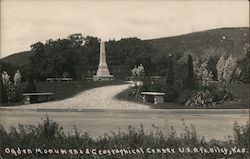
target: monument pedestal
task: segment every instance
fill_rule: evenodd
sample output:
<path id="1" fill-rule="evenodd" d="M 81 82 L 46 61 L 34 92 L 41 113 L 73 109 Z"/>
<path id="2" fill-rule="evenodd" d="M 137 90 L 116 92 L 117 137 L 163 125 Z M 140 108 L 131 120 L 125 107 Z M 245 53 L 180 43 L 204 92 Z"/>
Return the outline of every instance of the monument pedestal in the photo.
<path id="1" fill-rule="evenodd" d="M 113 75 L 110 75 L 106 61 L 105 45 L 104 42 L 101 42 L 100 45 L 100 56 L 98 70 L 97 69 L 97 74 L 93 76 L 93 81 L 102 81 L 113 80 L 114 76 L 113 78 Z"/>

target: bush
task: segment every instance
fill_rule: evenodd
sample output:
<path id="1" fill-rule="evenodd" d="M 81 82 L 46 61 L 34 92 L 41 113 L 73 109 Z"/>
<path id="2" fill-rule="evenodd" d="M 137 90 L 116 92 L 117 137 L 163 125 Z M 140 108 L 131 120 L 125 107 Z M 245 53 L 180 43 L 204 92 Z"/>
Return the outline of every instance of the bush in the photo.
<path id="1" fill-rule="evenodd" d="M 249 145 L 250 130 L 250 126 L 248 122 L 246 125 L 240 125 L 236 122 L 234 122 L 234 128 L 233 126 L 234 136 L 234 144 L 238 146 L 244 147 L 248 147 Z"/>
<path id="2" fill-rule="evenodd" d="M 185 105 L 185 104 L 191 97 L 193 93 L 194 95 L 194 91 L 186 89 L 181 91 L 180 90 L 179 95 L 177 99 L 177 103 L 184 105 Z"/>
<path id="3" fill-rule="evenodd" d="M 168 102 L 172 102 L 176 100 L 178 98 L 179 94 L 179 90 L 177 85 L 166 84 L 163 88 L 163 92 L 165 93 L 164 100 Z"/>
<path id="4" fill-rule="evenodd" d="M 136 66 L 131 70 L 132 76 L 132 82 L 133 82 L 129 87 L 129 95 L 133 96 L 137 98 L 139 98 L 139 97 L 141 94 L 141 92 L 143 84 L 142 80 L 145 72 L 144 73 L 144 68 L 141 63 L 138 67 Z"/>
<path id="5" fill-rule="evenodd" d="M 211 85 L 199 91 L 193 93 L 190 98 L 185 104 L 185 106 L 190 107 L 202 108 L 206 108 L 211 105 L 215 105 L 224 103 L 224 102 L 233 100 L 234 98 L 232 91 L 224 87 L 219 87 L 211 86 Z"/>
<path id="6" fill-rule="evenodd" d="M 93 148 L 102 150 L 113 149 L 130 149 L 142 147 L 143 148 L 172 148 L 177 149 L 181 147 L 194 147 L 198 148 L 201 147 L 205 148 L 216 147 L 228 148 L 236 146 L 240 148 L 249 148 L 249 124 L 245 125 L 238 125 L 237 122 L 234 126 L 234 133 L 236 134 L 232 140 L 224 141 L 219 141 L 215 140 L 207 141 L 199 136 L 194 125 L 186 125 L 182 118 L 183 126 L 183 131 L 179 136 L 174 127 L 166 125 L 163 128 L 156 125 L 152 125 L 152 131 L 146 131 L 142 125 L 138 130 L 130 126 L 128 127 L 127 131 L 122 131 L 114 132 L 109 135 L 100 136 L 96 138 L 89 137 L 87 133 L 80 134 L 75 127 L 74 129 L 74 133 L 65 135 L 62 128 L 55 122 L 46 117 L 44 121 L 36 126 L 24 125 L 19 125 L 19 128 L 11 127 L 8 131 L 0 125 L 0 150 L 3 150 L 7 147 L 16 149 L 29 148 L 33 149 L 37 148 L 46 149 L 50 148 L 55 149 L 83 149 L 87 148 L 91 150 Z M 229 157 L 221 153 L 215 153 L 205 154 L 200 152 L 196 153 L 183 153 L 178 153 L 168 154 L 157 153 L 153 154 L 119 155 L 112 155 L 112 158 L 126 159 L 130 158 L 145 159 L 152 159 L 150 158 L 158 159 L 165 158 L 176 159 L 180 159 L 184 158 L 188 159 L 199 158 L 207 159 L 214 158 L 225 158 Z M 60 154 L 50 154 L 38 155 L 34 153 L 25 155 L 13 156 L 1 152 L 2 158 L 37 158 L 41 159 L 52 158 L 89 158 L 91 159 L 96 158 L 101 159 L 110 158 L 110 155 L 88 155 L 84 154 L 72 155 L 70 153 L 62 155 Z M 247 158 L 247 153 L 243 154 L 234 154 L 230 155 L 230 158 Z"/>
<path id="7" fill-rule="evenodd" d="M 22 78 L 20 73 L 18 69 L 17 71 L 14 75 L 13 79 L 13 83 L 10 78 L 10 77 L 6 71 L 3 71 L 2 74 L 1 83 L 3 84 L 2 89 L 4 93 L 3 94 L 7 96 L 8 103 L 9 102 L 17 102 L 21 100 L 21 96 L 22 92 L 21 87 L 21 78 Z"/>
<path id="8" fill-rule="evenodd" d="M 181 88 L 175 84 L 172 85 L 167 83 L 165 78 L 161 79 L 157 81 L 152 80 L 148 78 L 144 78 L 143 83 L 142 91 L 148 91 L 157 92 L 161 92 L 165 93 L 164 100 L 164 101 L 171 102 L 175 101 L 178 98 L 179 94 L 179 89 Z"/>
<path id="9" fill-rule="evenodd" d="M 154 79 L 149 77 L 145 77 L 144 76 L 143 81 L 142 91 L 149 91 L 158 92 L 162 92 L 163 90 L 164 84 L 162 79 Z"/>

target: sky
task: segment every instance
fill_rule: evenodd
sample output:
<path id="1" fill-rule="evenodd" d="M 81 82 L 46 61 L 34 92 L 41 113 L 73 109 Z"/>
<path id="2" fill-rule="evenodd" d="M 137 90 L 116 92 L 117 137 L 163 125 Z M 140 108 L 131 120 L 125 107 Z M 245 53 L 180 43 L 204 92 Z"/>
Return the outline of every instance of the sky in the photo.
<path id="1" fill-rule="evenodd" d="M 66 38 L 69 34 L 82 33 L 83 36 L 96 36 L 105 41 L 112 39 L 118 40 L 122 38 L 131 37 L 137 37 L 141 39 L 151 39 L 179 35 L 197 31 L 226 27 L 249 27 L 249 2 L 246 0 L 188 0 L 135 0 L 94 0 L 90 1 L 84 0 L 1 0 L 1 38 L 0 45 L 1 47 L 0 58 L 19 52 L 30 50 L 30 45 L 40 41 L 44 43 L 49 39 Z"/>

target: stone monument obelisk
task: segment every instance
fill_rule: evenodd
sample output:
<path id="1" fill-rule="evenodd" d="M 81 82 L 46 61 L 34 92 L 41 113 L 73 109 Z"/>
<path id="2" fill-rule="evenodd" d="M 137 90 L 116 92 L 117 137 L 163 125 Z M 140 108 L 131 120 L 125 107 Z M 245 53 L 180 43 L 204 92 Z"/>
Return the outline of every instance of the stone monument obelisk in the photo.
<path id="1" fill-rule="evenodd" d="M 111 80 L 113 79 L 113 75 L 110 75 L 110 74 L 106 61 L 105 43 L 106 42 L 101 41 L 100 44 L 100 56 L 98 68 L 97 73 L 93 78 L 94 81 L 105 80 Z"/>

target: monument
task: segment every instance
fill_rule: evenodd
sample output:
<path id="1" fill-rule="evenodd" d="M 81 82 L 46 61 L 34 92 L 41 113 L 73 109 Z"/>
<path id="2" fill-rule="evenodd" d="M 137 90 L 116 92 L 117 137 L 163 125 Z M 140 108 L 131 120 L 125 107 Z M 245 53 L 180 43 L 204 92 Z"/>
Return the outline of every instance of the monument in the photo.
<path id="1" fill-rule="evenodd" d="M 102 40 L 100 43 L 100 56 L 98 68 L 97 73 L 94 77 L 93 75 L 93 80 L 96 81 L 109 80 L 113 80 L 113 75 L 110 75 L 110 74 L 106 61 L 105 43 Z"/>

